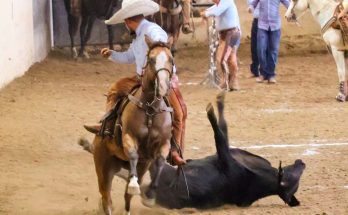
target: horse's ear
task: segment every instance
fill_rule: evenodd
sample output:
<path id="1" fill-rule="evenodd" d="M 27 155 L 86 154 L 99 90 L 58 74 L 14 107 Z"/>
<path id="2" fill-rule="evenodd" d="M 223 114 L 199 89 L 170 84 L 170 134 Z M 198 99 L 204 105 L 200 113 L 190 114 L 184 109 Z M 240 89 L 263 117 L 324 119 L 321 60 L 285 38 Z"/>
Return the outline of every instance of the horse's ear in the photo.
<path id="1" fill-rule="evenodd" d="M 151 47 L 154 42 L 148 35 L 145 35 L 145 42 L 147 43 L 148 47 Z"/>
<path id="2" fill-rule="evenodd" d="M 174 42 L 174 39 L 171 35 L 168 39 L 167 43 L 168 47 L 170 47 L 171 48 Z"/>

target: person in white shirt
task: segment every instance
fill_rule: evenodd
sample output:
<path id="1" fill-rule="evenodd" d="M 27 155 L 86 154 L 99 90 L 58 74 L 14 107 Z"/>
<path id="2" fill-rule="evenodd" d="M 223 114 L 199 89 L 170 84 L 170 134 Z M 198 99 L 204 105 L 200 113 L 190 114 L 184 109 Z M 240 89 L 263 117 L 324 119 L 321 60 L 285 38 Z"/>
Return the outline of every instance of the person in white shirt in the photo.
<path id="1" fill-rule="evenodd" d="M 161 27 L 154 23 L 148 21 L 143 17 L 153 14 L 159 10 L 158 4 L 150 0 L 124 0 L 122 4 L 122 8 L 112 16 L 109 20 L 105 21 L 106 24 L 115 24 L 124 22 L 127 28 L 136 35 L 128 50 L 124 52 L 119 52 L 105 48 L 101 50 L 102 56 L 107 58 L 116 63 L 131 64 L 136 64 L 136 75 L 132 77 L 124 78 L 115 83 L 111 86 L 107 95 L 106 111 L 108 112 L 112 110 L 118 100 L 127 95 L 133 89 L 140 86 L 140 78 L 147 59 L 148 46 L 145 40 L 145 35 L 155 42 L 163 42 L 167 43 L 168 37 L 166 33 Z M 182 151 L 184 144 L 184 140 L 185 122 L 187 114 L 187 109 L 180 92 L 178 88 L 178 79 L 176 74 L 174 74 L 172 80 L 172 88 L 169 94 L 169 101 L 174 110 L 173 128 L 173 136 L 178 146 L 181 147 L 181 153 L 179 148 L 173 146 L 171 152 L 173 162 L 178 165 L 181 165 L 185 163 L 182 157 Z M 84 125 L 87 130 L 98 129 L 101 125 Z M 113 122 L 105 124 L 111 135 L 112 131 Z"/>
<path id="2" fill-rule="evenodd" d="M 237 59 L 237 50 L 240 44 L 240 40 L 241 34 L 239 17 L 236 5 L 235 6 L 234 0 L 212 0 L 216 4 L 200 13 L 203 18 L 214 16 L 216 20 L 216 28 L 219 32 L 220 36 L 218 50 L 217 49 L 216 59 L 221 68 L 222 74 L 223 74 L 221 79 L 220 88 L 226 90 L 232 91 L 240 89 L 238 80 L 237 75 L 238 68 Z"/>

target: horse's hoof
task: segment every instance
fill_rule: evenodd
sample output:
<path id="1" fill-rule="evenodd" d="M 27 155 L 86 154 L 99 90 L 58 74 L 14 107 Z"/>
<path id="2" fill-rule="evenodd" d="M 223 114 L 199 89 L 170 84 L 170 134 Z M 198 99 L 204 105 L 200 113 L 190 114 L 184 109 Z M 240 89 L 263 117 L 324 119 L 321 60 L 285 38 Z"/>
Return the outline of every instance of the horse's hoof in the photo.
<path id="1" fill-rule="evenodd" d="M 150 208 L 154 207 L 156 202 L 155 198 L 149 199 L 151 198 L 145 198 L 147 197 L 143 196 L 141 202 L 142 200 L 142 204 L 147 207 L 151 207 Z"/>
<path id="2" fill-rule="evenodd" d="M 126 209 L 123 213 L 123 215 L 130 215 L 130 211 L 126 211 Z"/>
<path id="3" fill-rule="evenodd" d="M 130 181 L 128 185 L 127 193 L 131 195 L 140 195 L 141 191 L 140 192 L 140 187 L 138 183 L 138 178 L 134 176 L 130 179 Z"/>
<path id="4" fill-rule="evenodd" d="M 83 53 L 83 57 L 87 58 L 85 59 L 90 59 L 90 56 L 87 51 L 84 51 Z"/>
<path id="5" fill-rule="evenodd" d="M 345 102 L 348 98 L 348 96 L 342 95 L 344 94 L 339 93 L 336 97 L 336 100 L 340 102 Z"/>
<path id="6" fill-rule="evenodd" d="M 99 205 L 98 205 L 99 207 L 97 213 L 99 215 L 112 215 L 112 211 L 111 207 L 108 207 L 104 208 L 102 199 L 99 200 Z"/>

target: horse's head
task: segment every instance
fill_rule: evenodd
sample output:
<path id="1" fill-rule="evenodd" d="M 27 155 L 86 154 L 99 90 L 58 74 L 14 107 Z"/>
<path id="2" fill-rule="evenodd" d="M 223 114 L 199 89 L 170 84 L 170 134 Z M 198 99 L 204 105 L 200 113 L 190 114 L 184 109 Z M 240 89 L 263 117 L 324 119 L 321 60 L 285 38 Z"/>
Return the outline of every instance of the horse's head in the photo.
<path id="1" fill-rule="evenodd" d="M 149 37 L 145 36 L 145 39 L 147 43 L 149 48 L 147 56 L 147 62 L 145 67 L 145 71 L 143 75 L 143 88 L 152 91 L 154 91 L 155 95 L 162 97 L 168 94 L 170 87 L 170 81 L 173 74 L 174 63 L 172 55 L 170 49 L 170 43 L 157 42 L 153 42 Z"/>
<path id="2" fill-rule="evenodd" d="M 302 14 L 306 12 L 306 11 L 309 7 L 309 5 L 308 0 L 291 0 L 290 4 L 285 15 L 285 18 L 290 22 L 296 22 L 299 17 L 303 15 Z"/>

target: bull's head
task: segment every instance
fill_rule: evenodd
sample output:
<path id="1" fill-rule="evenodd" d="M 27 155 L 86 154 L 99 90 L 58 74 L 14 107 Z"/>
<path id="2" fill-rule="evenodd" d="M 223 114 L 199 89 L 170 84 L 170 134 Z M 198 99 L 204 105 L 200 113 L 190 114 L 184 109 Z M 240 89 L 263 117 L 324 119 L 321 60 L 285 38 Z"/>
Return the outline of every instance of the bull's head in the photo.
<path id="1" fill-rule="evenodd" d="M 279 170 L 279 189 L 278 194 L 282 200 L 286 203 L 291 207 L 298 206 L 300 203 L 296 198 L 294 195 L 297 191 L 299 186 L 299 181 L 304 169 L 305 169 L 305 165 L 302 161 L 302 160 L 297 159 L 294 164 L 282 168 L 280 163 Z"/>

